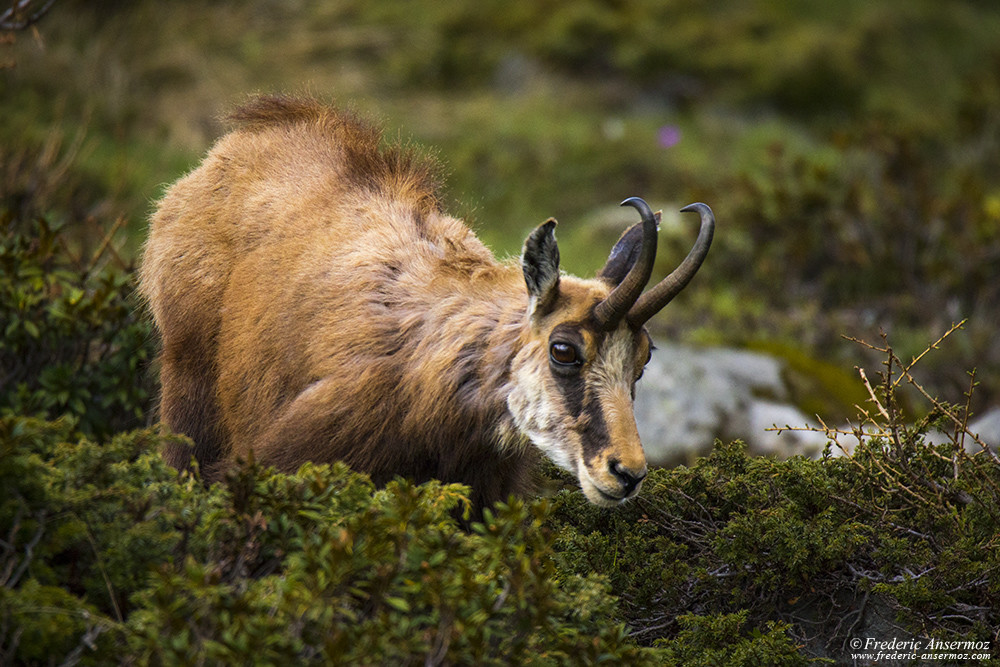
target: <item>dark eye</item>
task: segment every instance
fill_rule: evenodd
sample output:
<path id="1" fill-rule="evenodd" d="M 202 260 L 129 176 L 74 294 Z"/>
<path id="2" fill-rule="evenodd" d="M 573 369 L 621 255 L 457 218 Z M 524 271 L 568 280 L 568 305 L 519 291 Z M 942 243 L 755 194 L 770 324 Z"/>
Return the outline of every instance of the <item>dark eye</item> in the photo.
<path id="1" fill-rule="evenodd" d="M 550 357 L 553 362 L 562 366 L 571 366 L 580 364 L 580 358 L 577 350 L 572 344 L 560 342 L 551 343 L 550 350 Z"/>

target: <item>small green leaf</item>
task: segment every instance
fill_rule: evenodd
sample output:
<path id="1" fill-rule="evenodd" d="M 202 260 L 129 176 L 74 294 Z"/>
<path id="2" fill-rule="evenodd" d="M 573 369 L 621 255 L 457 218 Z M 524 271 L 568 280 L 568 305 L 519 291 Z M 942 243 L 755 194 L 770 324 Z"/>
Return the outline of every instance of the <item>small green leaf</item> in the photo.
<path id="1" fill-rule="evenodd" d="M 406 600 L 402 598 L 396 597 L 386 597 L 385 600 L 386 604 L 401 612 L 410 612 L 410 606 Z"/>

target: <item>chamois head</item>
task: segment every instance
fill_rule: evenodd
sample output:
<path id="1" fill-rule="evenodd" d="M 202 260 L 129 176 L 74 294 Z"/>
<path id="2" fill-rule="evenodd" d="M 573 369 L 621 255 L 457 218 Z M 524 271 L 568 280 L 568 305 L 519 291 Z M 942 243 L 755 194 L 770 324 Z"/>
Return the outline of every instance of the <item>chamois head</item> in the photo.
<path id="1" fill-rule="evenodd" d="M 506 401 L 519 429 L 558 465 L 577 475 L 584 494 L 594 504 L 612 507 L 635 495 L 648 471 L 633 412 L 635 385 L 651 355 L 652 344 L 644 324 L 688 284 L 707 254 L 714 234 L 715 219 L 708 205 L 696 203 L 681 210 L 699 212 L 702 224 L 696 243 L 681 265 L 656 286 L 643 293 L 652 271 L 657 245 L 657 218 L 643 199 L 629 198 L 621 204 L 637 208 L 643 219 L 623 234 L 595 279 L 585 280 L 559 274 L 559 250 L 554 235 L 555 221 L 551 219 L 534 230 L 525 242 L 521 262 L 529 298 L 529 334 L 512 364 L 512 390 Z"/>

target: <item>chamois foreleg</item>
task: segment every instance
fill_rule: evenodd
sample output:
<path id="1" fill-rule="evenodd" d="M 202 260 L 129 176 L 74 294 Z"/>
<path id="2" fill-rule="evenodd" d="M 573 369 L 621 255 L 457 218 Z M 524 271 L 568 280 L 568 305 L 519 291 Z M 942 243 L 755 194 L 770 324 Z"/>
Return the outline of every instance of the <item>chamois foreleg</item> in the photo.
<path id="1" fill-rule="evenodd" d="M 219 410 L 214 377 L 205 370 L 211 366 L 211 361 L 202 354 L 198 354 L 199 348 L 174 343 L 165 336 L 160 375 L 162 386 L 160 408 L 161 421 L 166 424 L 176 433 L 183 433 L 194 441 L 194 450 L 182 443 L 171 442 L 164 445 L 162 455 L 168 464 L 180 470 L 189 469 L 192 455 L 202 469 L 210 466 L 224 456 L 222 449 L 223 438 L 220 432 Z"/>

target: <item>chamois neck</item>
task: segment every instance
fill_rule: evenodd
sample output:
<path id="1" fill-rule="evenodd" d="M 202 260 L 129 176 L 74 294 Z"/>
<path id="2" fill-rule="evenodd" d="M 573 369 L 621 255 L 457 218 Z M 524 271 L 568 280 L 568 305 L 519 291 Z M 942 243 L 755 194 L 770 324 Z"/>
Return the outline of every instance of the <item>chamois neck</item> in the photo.
<path id="1" fill-rule="evenodd" d="M 510 264 L 496 264 L 474 272 L 445 295 L 428 311 L 425 321 L 428 331 L 437 341 L 435 345 L 415 350 L 424 369 L 435 373 L 436 383 L 447 395 L 439 395 L 440 404 L 469 420 L 469 428 L 479 433 L 478 439 L 492 441 L 503 450 L 518 444 L 521 438 L 508 411 L 507 400 L 511 385 L 511 365 L 528 336 L 528 297 L 519 268 Z"/>

